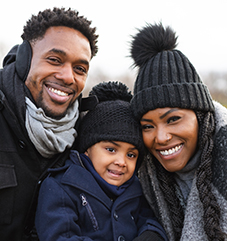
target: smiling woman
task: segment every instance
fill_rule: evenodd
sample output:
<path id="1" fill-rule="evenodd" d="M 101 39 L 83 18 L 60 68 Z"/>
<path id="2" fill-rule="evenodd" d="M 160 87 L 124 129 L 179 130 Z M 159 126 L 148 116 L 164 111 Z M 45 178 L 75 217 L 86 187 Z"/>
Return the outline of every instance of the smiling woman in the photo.
<path id="1" fill-rule="evenodd" d="M 141 124 L 144 143 L 147 149 L 144 161 L 139 171 L 139 175 L 145 194 L 150 205 L 155 211 L 166 231 L 170 241 L 207 240 L 226 240 L 227 236 L 227 212 L 226 208 L 227 202 L 227 172 L 226 153 L 227 147 L 225 141 L 227 128 L 226 121 L 227 110 L 218 103 L 213 101 L 207 88 L 201 80 L 194 67 L 183 53 L 176 49 L 176 35 L 170 27 L 165 28 L 160 24 L 148 25 L 139 31 L 133 38 L 131 49 L 131 56 L 134 60 L 134 65 L 140 67 L 134 87 L 134 96 L 131 102 L 134 115 Z"/>
<path id="2" fill-rule="evenodd" d="M 185 167 L 188 161 L 194 154 L 197 148 L 198 127 L 198 123 L 195 112 L 191 110 L 187 109 L 165 108 L 157 108 L 157 109 L 149 111 L 145 114 L 143 116 L 140 122 L 141 123 L 144 143 L 148 149 L 167 171 L 172 172 L 179 171 Z"/>

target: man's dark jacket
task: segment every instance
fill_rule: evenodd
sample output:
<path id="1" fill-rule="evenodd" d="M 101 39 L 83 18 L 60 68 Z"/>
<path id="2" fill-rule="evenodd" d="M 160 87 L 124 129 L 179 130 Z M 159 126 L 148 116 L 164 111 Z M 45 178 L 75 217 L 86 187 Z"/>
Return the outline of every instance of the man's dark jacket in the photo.
<path id="1" fill-rule="evenodd" d="M 36 205 L 37 193 L 41 181 L 45 176 L 47 168 L 55 166 L 62 166 L 68 155 L 68 150 L 58 155 L 51 159 L 46 159 L 41 156 L 35 148 L 28 136 L 25 126 L 25 95 L 32 99 L 31 95 L 24 83 L 30 67 L 32 51 L 28 42 L 24 42 L 22 45 L 14 47 L 4 59 L 3 64 L 4 68 L 0 70 L 0 159 L 0 241 L 11 241 L 32 240 L 33 232 L 31 229 L 33 226 L 33 218 Z"/>

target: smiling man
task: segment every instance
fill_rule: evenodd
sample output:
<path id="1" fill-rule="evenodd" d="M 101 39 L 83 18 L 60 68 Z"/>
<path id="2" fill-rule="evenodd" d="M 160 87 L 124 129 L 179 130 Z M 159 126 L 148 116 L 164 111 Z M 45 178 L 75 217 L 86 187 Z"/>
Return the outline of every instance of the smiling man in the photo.
<path id="1" fill-rule="evenodd" d="M 3 61 L 3 68 L 0 73 L 0 125 L 1 131 L 0 146 L 0 236 L 2 241 L 35 240 L 33 221 L 35 211 L 37 191 L 40 183 L 45 176 L 47 168 L 62 165 L 68 156 L 68 152 L 75 142 L 77 131 L 75 127 L 79 117 L 80 95 L 84 87 L 89 69 L 91 58 L 97 54 L 97 40 L 96 29 L 91 27 L 91 22 L 71 9 L 55 8 L 45 10 L 31 17 L 25 26 L 22 36 L 23 43 L 12 48 Z"/>
<path id="2" fill-rule="evenodd" d="M 91 51 L 88 39 L 80 32 L 72 28 L 61 26 L 51 27 L 46 31 L 44 38 L 38 41 L 33 45 L 32 43 L 33 55 L 30 69 L 25 83 L 31 92 L 37 106 L 43 108 L 46 114 L 47 115 L 53 118 L 60 118 L 65 116 L 67 110 L 74 102 L 83 89 L 85 84 L 89 68 L 89 64 L 91 57 Z"/>

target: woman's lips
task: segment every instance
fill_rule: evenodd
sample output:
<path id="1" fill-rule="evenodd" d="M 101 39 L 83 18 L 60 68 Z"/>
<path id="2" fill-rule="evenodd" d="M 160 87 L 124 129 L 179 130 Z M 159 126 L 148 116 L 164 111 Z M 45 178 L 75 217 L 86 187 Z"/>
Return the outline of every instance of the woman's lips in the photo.
<path id="1" fill-rule="evenodd" d="M 158 150 L 158 152 L 159 152 L 161 156 L 167 157 L 171 155 L 176 154 L 182 149 L 183 145 L 184 144 L 178 144 L 180 145 L 176 145 L 175 147 L 163 150 Z"/>

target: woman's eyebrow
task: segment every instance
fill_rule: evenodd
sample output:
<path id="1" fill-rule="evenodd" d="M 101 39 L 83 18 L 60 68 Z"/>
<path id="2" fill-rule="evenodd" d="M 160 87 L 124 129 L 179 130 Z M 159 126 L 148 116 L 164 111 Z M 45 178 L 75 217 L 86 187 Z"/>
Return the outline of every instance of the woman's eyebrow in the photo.
<path id="1" fill-rule="evenodd" d="M 176 109 L 171 109 L 162 115 L 161 114 L 160 119 L 162 119 L 169 114 L 175 111 L 178 111 L 178 109 L 174 108 Z"/>
<path id="2" fill-rule="evenodd" d="M 154 123 L 153 122 L 153 120 L 149 119 L 142 118 L 141 121 L 148 122 Z"/>

